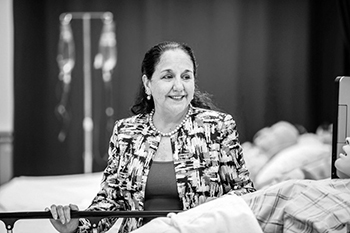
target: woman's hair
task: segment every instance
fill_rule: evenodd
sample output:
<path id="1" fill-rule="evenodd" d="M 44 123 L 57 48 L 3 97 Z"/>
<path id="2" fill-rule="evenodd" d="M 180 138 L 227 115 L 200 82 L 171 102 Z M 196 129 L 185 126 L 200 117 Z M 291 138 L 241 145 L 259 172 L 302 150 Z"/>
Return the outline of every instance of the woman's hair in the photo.
<path id="1" fill-rule="evenodd" d="M 150 49 L 145 55 L 143 60 L 141 69 L 142 75 L 144 75 L 150 80 L 155 70 L 156 65 L 159 63 L 161 55 L 166 51 L 171 50 L 179 49 L 183 50 L 187 54 L 188 54 L 193 64 L 194 70 L 194 77 L 197 78 L 197 63 L 193 52 L 191 48 L 187 45 L 182 43 L 172 42 L 161 42 Z M 150 113 L 154 107 L 154 103 L 153 99 L 147 100 L 147 95 L 142 81 L 140 82 L 138 93 L 136 97 L 134 105 L 131 108 L 131 112 L 134 114 L 141 114 Z M 209 109 L 217 109 L 211 100 L 211 96 L 207 93 L 202 93 L 198 88 L 196 84 L 195 87 L 194 97 L 191 103 L 194 107 L 199 107 Z"/>

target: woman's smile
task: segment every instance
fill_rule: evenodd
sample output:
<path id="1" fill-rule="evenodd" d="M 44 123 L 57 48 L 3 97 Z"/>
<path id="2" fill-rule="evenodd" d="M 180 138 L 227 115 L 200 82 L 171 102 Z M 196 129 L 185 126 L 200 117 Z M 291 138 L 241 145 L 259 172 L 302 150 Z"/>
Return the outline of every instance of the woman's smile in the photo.
<path id="1" fill-rule="evenodd" d="M 168 97 L 172 99 L 172 100 L 179 101 L 183 100 L 186 96 L 184 95 L 169 95 Z"/>
<path id="2" fill-rule="evenodd" d="M 194 67 L 189 55 L 180 49 L 173 50 L 168 50 L 162 54 L 159 62 L 156 66 L 150 81 L 147 77 L 143 77 L 145 88 L 152 95 L 155 106 L 155 115 L 161 114 L 167 119 L 174 117 L 176 118 L 186 112 L 190 103 L 193 98 L 195 86 L 194 73 Z"/>

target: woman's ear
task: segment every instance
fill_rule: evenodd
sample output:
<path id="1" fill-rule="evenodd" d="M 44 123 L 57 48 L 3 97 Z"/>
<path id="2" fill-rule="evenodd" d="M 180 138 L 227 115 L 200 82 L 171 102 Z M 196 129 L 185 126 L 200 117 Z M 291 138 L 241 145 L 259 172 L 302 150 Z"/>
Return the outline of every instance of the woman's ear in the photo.
<path id="1" fill-rule="evenodd" d="M 149 88 L 150 81 L 147 77 L 146 75 L 142 75 L 142 81 L 147 95 L 148 95 L 152 94 L 150 92 L 150 86 Z"/>

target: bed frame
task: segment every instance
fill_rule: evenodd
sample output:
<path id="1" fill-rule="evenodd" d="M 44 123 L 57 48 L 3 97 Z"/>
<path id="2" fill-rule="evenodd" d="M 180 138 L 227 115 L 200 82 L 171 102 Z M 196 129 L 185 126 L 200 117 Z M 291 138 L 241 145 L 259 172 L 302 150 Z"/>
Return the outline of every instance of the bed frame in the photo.
<path id="1" fill-rule="evenodd" d="M 111 217 L 126 218 L 149 217 L 165 217 L 169 213 L 179 213 L 179 210 L 163 210 L 159 211 L 72 211 L 71 214 L 72 218 L 84 218 L 88 219 L 91 223 L 93 229 L 93 233 L 98 233 L 97 229 L 98 223 L 102 218 Z M 48 219 L 52 218 L 51 212 L 46 211 L 36 211 L 32 212 L 0 212 L 0 221 L 4 222 L 7 232 L 10 233 L 14 232 L 14 225 L 17 220 L 24 219 Z"/>

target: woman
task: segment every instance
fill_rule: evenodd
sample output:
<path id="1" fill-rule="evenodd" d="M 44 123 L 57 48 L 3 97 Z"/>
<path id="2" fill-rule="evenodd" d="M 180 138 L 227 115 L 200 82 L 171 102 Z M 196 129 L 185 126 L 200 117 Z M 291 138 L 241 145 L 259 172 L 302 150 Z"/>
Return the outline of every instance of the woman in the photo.
<path id="1" fill-rule="evenodd" d="M 135 115 L 131 117 L 117 121 L 110 140 L 108 165 L 104 172 L 100 191 L 94 199 L 88 210 L 105 210 L 109 211 L 122 210 L 187 210 L 211 199 L 230 192 L 239 195 L 255 191 L 244 162 L 235 122 L 230 115 L 213 110 L 213 106 L 208 96 L 199 92 L 196 87 L 195 82 L 197 71 L 197 64 L 192 50 L 186 45 L 173 42 L 163 42 L 150 49 L 145 55 L 142 65 L 142 81 L 138 97 L 131 110 Z M 76 205 L 62 206 L 51 205 L 51 210 L 53 217 L 52 223 L 59 232 L 89 232 L 90 224 L 85 220 L 81 220 L 78 227 L 78 220 L 70 220 L 70 209 L 77 210 Z M 129 232 L 145 224 L 150 219 L 141 219 L 130 218 L 124 219 L 118 232 Z M 99 231 L 106 232 L 115 222 L 116 218 L 107 218 L 100 221 L 99 226 Z"/>

